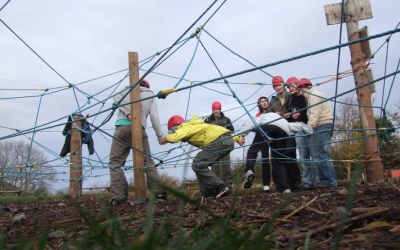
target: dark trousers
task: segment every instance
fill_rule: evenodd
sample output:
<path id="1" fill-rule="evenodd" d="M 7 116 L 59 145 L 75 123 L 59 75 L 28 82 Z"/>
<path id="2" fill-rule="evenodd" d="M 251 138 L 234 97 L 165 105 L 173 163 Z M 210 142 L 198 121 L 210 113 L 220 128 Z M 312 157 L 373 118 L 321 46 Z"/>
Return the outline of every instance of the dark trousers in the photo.
<path id="1" fill-rule="evenodd" d="M 271 176 L 270 172 L 269 155 L 269 147 L 268 143 L 261 133 L 257 130 L 255 134 L 255 136 L 252 143 L 247 152 L 246 163 L 246 167 L 245 172 L 246 172 L 251 169 L 254 173 L 255 172 L 254 167 L 257 157 L 258 154 L 261 150 L 262 160 L 262 178 L 263 186 L 270 185 Z"/>
<path id="2" fill-rule="evenodd" d="M 265 124 L 260 127 L 268 136 L 272 138 L 272 140 L 270 144 L 271 150 L 272 175 L 277 192 L 282 192 L 285 190 L 290 188 L 287 182 L 287 173 L 286 168 L 283 162 L 283 158 L 284 158 L 283 154 L 286 148 L 288 134 L 279 127 L 275 125 Z"/>
<path id="3" fill-rule="evenodd" d="M 232 186 L 233 180 L 233 175 L 231 167 L 230 158 L 230 154 L 226 154 L 228 155 L 223 156 L 220 160 L 211 166 L 211 170 L 228 186 Z"/>
<path id="4" fill-rule="evenodd" d="M 289 186 L 292 190 L 300 187 L 301 183 L 301 178 L 300 171 L 299 167 L 297 163 L 296 150 L 296 144 L 295 137 L 288 137 L 286 145 L 286 149 L 283 154 L 286 159 L 283 160 L 283 163 L 286 169 L 287 175 L 287 182 Z"/>
<path id="5" fill-rule="evenodd" d="M 202 150 L 194 157 L 192 165 L 192 169 L 195 173 L 198 181 L 200 191 L 204 197 L 210 197 L 215 196 L 226 186 L 223 181 L 218 178 L 208 167 L 211 166 L 222 158 L 230 153 L 234 148 L 234 141 L 230 133 L 226 133 L 228 134 L 221 135 L 218 139 L 202 148 Z"/>

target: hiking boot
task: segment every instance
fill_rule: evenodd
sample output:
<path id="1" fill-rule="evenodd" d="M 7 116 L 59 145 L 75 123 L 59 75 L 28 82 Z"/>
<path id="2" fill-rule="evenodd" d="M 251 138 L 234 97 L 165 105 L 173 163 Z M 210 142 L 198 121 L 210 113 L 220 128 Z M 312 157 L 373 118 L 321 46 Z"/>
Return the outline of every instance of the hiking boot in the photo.
<path id="1" fill-rule="evenodd" d="M 120 202 L 117 200 L 112 196 L 109 201 L 109 204 L 114 205 L 120 205 L 124 203 Z"/>
<path id="2" fill-rule="evenodd" d="M 269 185 L 265 185 L 263 188 L 263 192 L 265 193 L 269 193 L 270 189 Z"/>
<path id="3" fill-rule="evenodd" d="M 165 193 L 159 193 L 157 194 L 156 195 L 156 199 L 159 200 L 167 200 L 167 194 Z"/>
<path id="4" fill-rule="evenodd" d="M 293 192 L 297 192 L 301 190 L 301 185 L 299 184 L 294 184 L 292 188 L 291 186 L 291 191 Z"/>
<path id="5" fill-rule="evenodd" d="M 247 189 L 251 187 L 252 185 L 252 181 L 254 180 L 255 176 L 254 172 L 252 170 L 248 170 L 246 174 L 245 175 L 245 181 L 243 187 L 245 189 Z"/>
<path id="6" fill-rule="evenodd" d="M 229 195 L 232 193 L 232 188 L 230 187 L 224 187 L 226 188 L 222 188 L 220 192 L 216 195 L 216 199 L 220 199 Z"/>

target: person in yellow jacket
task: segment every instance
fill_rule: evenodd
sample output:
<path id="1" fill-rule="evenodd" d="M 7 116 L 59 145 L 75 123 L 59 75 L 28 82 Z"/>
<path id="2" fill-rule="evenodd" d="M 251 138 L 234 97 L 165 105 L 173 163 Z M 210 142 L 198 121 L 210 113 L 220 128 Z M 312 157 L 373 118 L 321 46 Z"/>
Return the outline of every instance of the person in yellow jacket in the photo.
<path id="1" fill-rule="evenodd" d="M 176 143 L 181 141 L 186 142 L 194 146 L 203 149 L 193 158 L 192 168 L 196 175 L 201 193 L 205 198 L 214 197 L 218 199 L 227 196 L 232 193 L 232 188 L 228 186 L 221 180 L 208 168 L 223 157 L 231 152 L 234 148 L 234 140 L 241 146 L 245 142 L 244 137 L 232 135 L 230 130 L 220 126 L 212 124 L 207 124 L 196 115 L 190 121 L 185 122 L 184 118 L 178 115 L 173 115 L 168 121 L 168 133 L 164 140 L 160 141 L 161 146 L 167 143 Z"/>

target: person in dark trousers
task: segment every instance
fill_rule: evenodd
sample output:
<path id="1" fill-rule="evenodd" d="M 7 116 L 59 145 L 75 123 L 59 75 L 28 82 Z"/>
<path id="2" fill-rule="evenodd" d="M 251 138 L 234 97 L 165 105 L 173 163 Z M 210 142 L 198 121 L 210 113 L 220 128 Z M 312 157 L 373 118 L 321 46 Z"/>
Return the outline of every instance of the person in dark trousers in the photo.
<path id="1" fill-rule="evenodd" d="M 298 132 L 302 131 L 308 134 L 312 133 L 312 129 L 304 123 L 298 122 L 290 123 L 285 119 L 281 116 L 275 113 L 267 113 L 261 115 L 259 121 L 258 119 L 258 124 L 255 124 L 254 120 L 250 120 L 245 123 L 242 128 L 237 134 L 245 136 L 256 128 L 260 129 L 260 133 L 264 134 L 270 142 L 274 183 L 276 187 L 277 192 L 284 193 L 291 193 L 291 191 L 287 181 L 287 176 L 286 169 L 283 164 L 283 161 L 281 155 L 282 151 L 285 150 L 287 136 L 293 135 Z"/>
<path id="2" fill-rule="evenodd" d="M 307 148 L 303 141 L 307 139 L 304 132 L 299 132 L 293 137 L 288 138 L 286 148 L 284 155 L 290 159 L 284 163 L 287 169 L 288 177 L 288 183 L 292 191 L 297 191 L 301 189 L 301 176 L 299 167 L 297 161 L 296 148 L 296 144 L 299 151 L 300 163 L 305 165 L 310 164 L 310 156 Z M 284 116 L 288 122 L 302 122 L 307 124 L 308 120 L 307 115 L 307 103 L 305 98 L 298 93 L 296 86 L 297 81 L 299 80 L 295 77 L 289 77 L 286 82 L 290 94 L 289 98 L 285 104 L 286 112 Z"/>
<path id="3" fill-rule="evenodd" d="M 262 160 L 262 172 L 263 192 L 269 192 L 270 188 L 270 183 L 271 179 L 269 159 L 269 146 L 259 129 L 255 129 L 255 135 L 252 143 L 247 152 L 245 174 L 246 172 L 245 184 L 244 182 L 243 188 L 247 189 L 250 188 L 255 177 L 255 172 L 254 167 L 258 154 L 261 150 Z M 261 115 L 267 113 L 269 105 L 268 102 L 268 98 L 264 96 L 258 97 L 257 104 L 259 111 L 254 118 L 258 121 Z"/>
<path id="4" fill-rule="evenodd" d="M 223 157 L 231 152 L 234 148 L 234 140 L 241 146 L 245 142 L 244 137 L 233 135 L 229 129 L 219 126 L 205 123 L 203 120 L 199 119 L 197 115 L 187 122 L 179 115 L 173 115 L 168 121 L 168 134 L 164 140 L 160 141 L 161 146 L 167 143 L 176 143 L 182 141 L 189 143 L 191 145 L 201 149 L 201 151 L 193 158 L 192 169 L 195 173 L 199 184 L 200 191 L 203 197 L 207 199 L 212 198 L 220 199 L 232 193 L 232 187 L 227 185 L 211 171 L 208 167 L 219 161 Z"/>
<path id="5" fill-rule="evenodd" d="M 284 148 L 286 149 L 280 151 L 279 157 L 283 159 L 282 163 L 286 170 L 288 179 L 288 183 L 291 190 L 294 191 L 300 190 L 301 186 L 301 177 L 299 168 L 297 164 L 296 149 L 296 142 L 294 137 L 290 137 L 286 139 L 287 144 Z M 290 92 L 286 91 L 284 80 L 281 76 L 275 76 L 272 80 L 272 84 L 275 91 L 276 91 L 277 95 L 272 97 L 269 104 L 271 111 L 286 118 L 288 111 L 287 105 L 291 96 Z M 289 110 L 289 115 L 291 112 Z"/>
<path id="6" fill-rule="evenodd" d="M 110 180 L 110 191 L 113 195 L 108 203 L 115 205 L 126 203 L 128 196 L 128 183 L 122 168 L 125 164 L 127 158 L 132 148 L 131 123 L 132 116 L 129 103 L 130 101 L 130 94 L 126 95 L 124 99 L 123 98 L 127 90 L 114 96 L 114 100 L 117 102 L 121 101 L 120 104 L 116 122 L 115 124 L 116 128 L 113 136 L 109 159 Z M 147 183 L 151 192 L 155 195 L 157 199 L 167 199 L 167 196 L 165 192 L 159 188 L 158 184 L 160 180 L 159 175 L 155 167 L 154 162 L 151 156 L 150 148 L 146 131 L 148 115 L 149 116 L 154 130 L 159 141 L 164 140 L 165 136 L 161 129 L 156 98 L 141 101 L 141 115 L 142 131 L 143 149 L 144 165 L 147 178 Z M 147 80 L 143 80 L 140 84 L 140 98 L 143 99 L 154 95 L 153 91 L 150 90 L 150 85 Z"/>
<path id="7" fill-rule="evenodd" d="M 234 128 L 230 119 L 224 115 L 225 114 L 221 111 L 222 107 L 221 103 L 217 101 L 212 103 L 212 114 L 204 119 L 205 123 L 221 126 L 230 130 L 230 131 L 234 131 Z M 222 179 L 227 186 L 232 186 L 233 180 L 233 175 L 232 170 L 230 164 L 230 153 L 221 158 L 218 164 L 213 164 L 210 169 L 220 178 Z"/>

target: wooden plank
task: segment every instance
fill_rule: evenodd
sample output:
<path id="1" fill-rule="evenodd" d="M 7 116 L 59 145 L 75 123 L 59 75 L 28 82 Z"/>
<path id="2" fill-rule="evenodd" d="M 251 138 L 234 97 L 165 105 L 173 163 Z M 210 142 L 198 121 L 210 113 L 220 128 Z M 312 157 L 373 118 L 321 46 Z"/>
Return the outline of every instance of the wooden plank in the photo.
<path id="1" fill-rule="evenodd" d="M 110 187 L 91 187 L 87 188 L 82 188 L 82 190 L 90 190 L 88 191 L 93 190 L 100 190 L 98 189 L 105 190 L 103 191 L 109 193 L 110 189 Z"/>
<path id="2" fill-rule="evenodd" d="M 326 17 L 327 25 L 331 25 L 338 24 L 340 23 L 341 13 L 342 12 L 341 3 L 337 3 L 335 4 L 325 5 L 324 8 Z M 357 20 L 363 20 L 373 18 L 371 5 L 370 4 L 370 0 L 354 0 L 357 16 Z M 344 14 L 344 20 L 341 22 L 345 22 L 345 16 Z"/>
<path id="3" fill-rule="evenodd" d="M 186 183 L 185 181 L 186 189 L 187 190 L 199 190 L 198 182 L 194 181 L 187 181 Z"/>
<path id="4" fill-rule="evenodd" d="M 8 191 L 0 191 L 0 194 L 5 194 L 10 193 L 11 194 L 15 194 L 15 196 L 19 196 L 22 192 L 21 190 L 10 190 Z"/>

